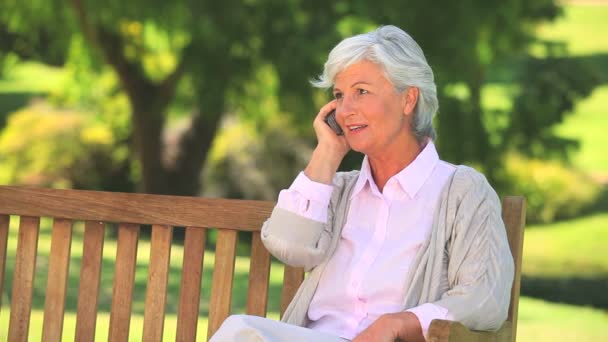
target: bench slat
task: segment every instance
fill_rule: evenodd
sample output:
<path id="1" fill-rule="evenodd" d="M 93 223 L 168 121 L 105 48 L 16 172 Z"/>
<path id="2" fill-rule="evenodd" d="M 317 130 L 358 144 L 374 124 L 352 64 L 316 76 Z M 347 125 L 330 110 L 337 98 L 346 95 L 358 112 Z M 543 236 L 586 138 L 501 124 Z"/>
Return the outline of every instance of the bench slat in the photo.
<path id="1" fill-rule="evenodd" d="M 65 303 L 71 246 L 72 232 L 72 221 L 63 219 L 54 219 L 52 232 L 50 258 L 49 263 L 46 294 L 42 337 L 44 341 L 61 341 L 64 315 Z"/>
<path id="2" fill-rule="evenodd" d="M 270 261 L 270 255 L 262 243 L 260 236 L 260 232 L 254 232 L 252 238 L 252 245 L 249 276 L 247 302 L 247 314 L 266 317 L 269 281 Z"/>
<path id="3" fill-rule="evenodd" d="M 0 186 L 0 214 L 59 217 L 75 220 L 90 220 L 108 222 L 126 222 L 142 224 L 157 224 L 175 226 L 215 227 L 253 231 L 258 231 L 273 209 L 274 203 L 268 202 L 245 200 L 214 199 L 190 197 L 94 191 L 37 188 L 14 186 Z"/>
<path id="4" fill-rule="evenodd" d="M 291 301 L 298 289 L 304 278 L 304 273 L 303 268 L 299 268 L 288 266 L 286 265 L 284 269 L 284 276 L 282 293 L 281 300 L 281 309 L 280 313 L 281 317 L 282 317 L 287 307 Z"/>
<path id="5" fill-rule="evenodd" d="M 176 341 L 195 341 L 196 337 L 199 309 L 202 270 L 206 238 L 206 230 L 201 228 L 187 227 L 184 240 L 184 249 L 179 301 L 178 312 Z"/>
<path id="6" fill-rule="evenodd" d="M 139 225 L 128 223 L 119 223 L 117 249 L 115 268 L 112 299 L 109 333 L 109 341 L 128 341 L 131 313 L 132 299 L 132 295 L 134 284 L 139 229 Z"/>
<path id="7" fill-rule="evenodd" d="M 168 226 L 154 225 L 152 231 L 148 276 L 144 314 L 143 337 L 143 341 L 161 341 L 163 336 L 165 309 L 167 294 L 167 287 L 170 259 L 172 236 L 172 227 Z"/>
<path id="8" fill-rule="evenodd" d="M 7 247 L 8 233 L 10 221 L 10 215 L 0 215 L 0 292 L 1 294 L 4 287 L 4 279 L 6 264 L 6 257 Z M 2 297 L 0 294 L 0 309 L 2 302 Z"/>
<path id="9" fill-rule="evenodd" d="M 32 217 L 24 216 L 20 218 L 18 238 L 18 244 L 16 256 L 11 307 L 8 341 L 27 341 L 31 309 L 33 285 L 37 252 L 37 248 L 39 231 L 39 217 Z"/>
<path id="10" fill-rule="evenodd" d="M 511 301 L 507 320 L 512 322 L 512 335 L 514 341 L 517 331 L 517 320 L 513 318 L 518 317 L 518 308 L 520 291 L 521 275 L 521 264 L 523 249 L 524 227 L 525 223 L 526 205 L 525 198 L 518 196 L 508 196 L 503 199 L 502 206 L 503 219 L 506 229 L 510 247 L 515 263 L 515 274 L 514 281 L 511 292 Z"/>
<path id="11" fill-rule="evenodd" d="M 102 257 L 104 238 L 104 230 L 105 226 L 103 222 L 95 221 L 86 221 L 83 242 L 83 248 L 77 304 L 77 316 L 75 338 L 76 341 L 94 341 L 95 337 L 96 322 L 102 261 Z"/>
<path id="12" fill-rule="evenodd" d="M 208 338 L 212 336 L 222 323 L 228 316 L 230 312 L 231 300 L 231 296 L 233 281 L 237 236 L 237 230 L 218 229 L 215 260 L 209 311 L 208 332 Z"/>

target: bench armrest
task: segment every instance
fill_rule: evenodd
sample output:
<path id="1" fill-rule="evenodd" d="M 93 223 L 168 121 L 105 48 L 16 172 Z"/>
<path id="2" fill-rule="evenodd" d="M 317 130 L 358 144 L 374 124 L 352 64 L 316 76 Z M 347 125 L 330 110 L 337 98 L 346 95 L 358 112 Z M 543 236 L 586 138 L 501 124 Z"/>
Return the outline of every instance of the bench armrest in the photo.
<path id="1" fill-rule="evenodd" d="M 456 341 L 469 342 L 512 342 L 512 327 L 511 322 L 508 321 L 503 324 L 501 328 L 494 332 L 482 331 L 478 331 L 470 330 L 459 322 L 436 319 L 431 322 L 428 332 L 427 342 L 452 342 Z"/>

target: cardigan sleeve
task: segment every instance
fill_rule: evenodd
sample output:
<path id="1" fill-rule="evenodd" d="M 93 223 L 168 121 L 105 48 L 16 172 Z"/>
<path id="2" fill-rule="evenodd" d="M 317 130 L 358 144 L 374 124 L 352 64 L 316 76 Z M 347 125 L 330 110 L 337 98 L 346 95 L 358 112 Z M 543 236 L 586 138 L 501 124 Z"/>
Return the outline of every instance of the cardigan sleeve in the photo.
<path id="1" fill-rule="evenodd" d="M 263 225 L 261 232 L 261 238 L 263 243 L 270 253 L 287 265 L 298 267 L 304 267 L 307 271 L 320 263 L 323 259 L 331 238 L 331 234 L 326 228 L 326 224 L 299 215 L 287 210 L 277 207 L 275 207 L 270 217 Z"/>
<path id="2" fill-rule="evenodd" d="M 344 217 L 334 221 L 336 211 L 345 216 L 347 210 L 335 208 L 345 206 L 344 195 L 346 190 L 350 188 L 347 184 L 351 184 L 359 172 L 338 172 L 334 178 L 333 183 L 334 190 L 329 203 L 326 223 L 311 219 L 279 207 L 275 207 L 270 217 L 263 225 L 261 231 L 261 240 L 270 253 L 287 265 L 304 268 L 306 272 L 318 265 L 326 258 L 331 245 L 335 243 L 334 239 L 340 230 L 337 221 L 343 222 Z"/>
<path id="3" fill-rule="evenodd" d="M 467 191 L 462 192 L 462 198 L 457 200 L 459 204 L 453 211 L 454 225 L 447 247 L 448 257 L 448 278 L 449 288 L 435 304 L 447 308 L 453 318 L 471 329 L 480 330 L 494 330 L 499 328 L 507 317 L 514 271 L 514 265 L 501 215 L 500 200 L 483 175 L 477 173 L 474 177 L 468 178 L 467 183 L 456 185 L 468 187 Z"/>

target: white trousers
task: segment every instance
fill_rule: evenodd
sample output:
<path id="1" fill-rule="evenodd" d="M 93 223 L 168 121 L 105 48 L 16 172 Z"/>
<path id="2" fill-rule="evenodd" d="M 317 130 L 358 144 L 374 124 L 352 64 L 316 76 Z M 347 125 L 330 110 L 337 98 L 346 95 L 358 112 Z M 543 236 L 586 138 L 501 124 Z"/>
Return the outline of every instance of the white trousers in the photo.
<path id="1" fill-rule="evenodd" d="M 349 340 L 314 330 L 285 323 L 257 316 L 243 315 L 230 315 L 223 323 L 213 336 L 211 337 L 210 342 L 280 342 L 284 341 L 293 342 L 303 342 L 307 341 L 324 342 L 344 342 Z"/>

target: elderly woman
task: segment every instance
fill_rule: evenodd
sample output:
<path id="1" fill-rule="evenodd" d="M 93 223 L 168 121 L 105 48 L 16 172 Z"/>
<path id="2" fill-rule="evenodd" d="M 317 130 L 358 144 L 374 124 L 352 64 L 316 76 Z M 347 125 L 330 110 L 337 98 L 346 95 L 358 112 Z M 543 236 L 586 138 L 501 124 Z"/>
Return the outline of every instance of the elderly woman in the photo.
<path id="1" fill-rule="evenodd" d="M 262 229 L 262 240 L 271 253 L 287 264 L 304 267 L 309 273 L 285 313 L 282 322 L 249 316 L 230 316 L 211 340 L 318 341 L 395 341 L 423 341 L 432 319 L 456 320 L 473 329 L 490 330 L 499 328 L 506 318 L 513 275 L 513 263 L 500 213 L 500 200 L 483 175 L 466 166 L 456 166 L 440 160 L 433 141 L 435 134 L 432 123 L 438 104 L 433 74 L 419 46 L 407 33 L 394 26 L 383 26 L 374 31 L 343 40 L 330 53 L 322 75 L 312 84 L 321 88 L 333 88 L 334 99 L 321 108 L 313 123 L 318 142 L 308 165 L 289 188 L 280 193 L 276 208 Z M 360 171 L 335 172 L 349 148 L 365 155 Z M 344 132 L 338 136 L 324 120 L 334 109 L 336 121 Z"/>

